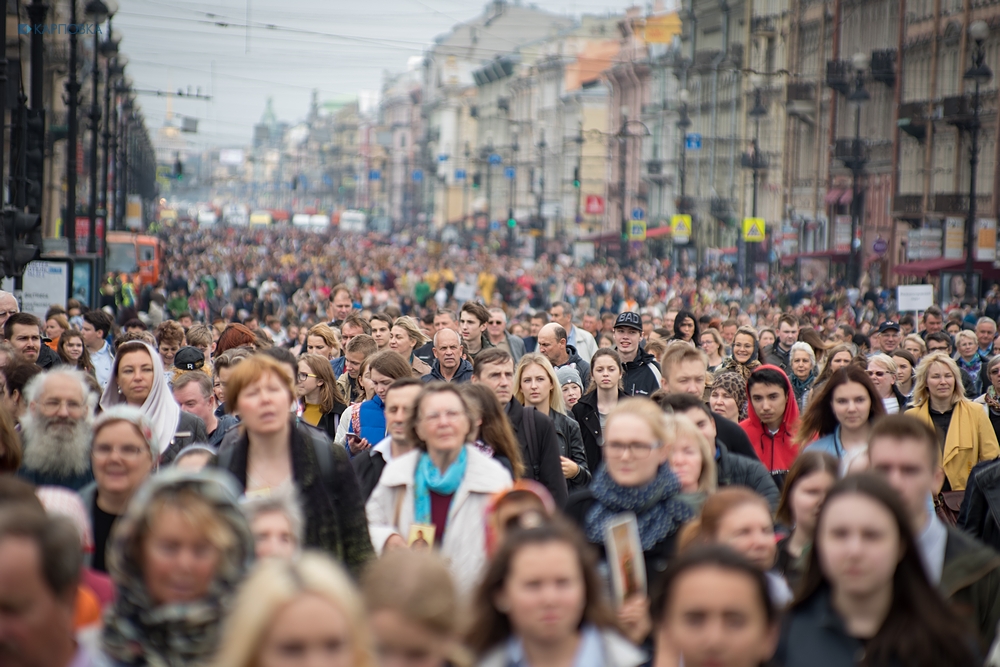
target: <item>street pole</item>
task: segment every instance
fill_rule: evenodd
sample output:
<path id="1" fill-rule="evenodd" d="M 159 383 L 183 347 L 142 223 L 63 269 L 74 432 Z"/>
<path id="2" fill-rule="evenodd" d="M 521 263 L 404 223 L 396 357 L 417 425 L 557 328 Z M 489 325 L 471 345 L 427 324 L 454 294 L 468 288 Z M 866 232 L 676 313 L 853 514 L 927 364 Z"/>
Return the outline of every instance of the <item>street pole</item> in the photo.
<path id="1" fill-rule="evenodd" d="M 577 145 L 577 159 L 575 173 L 578 183 L 576 186 L 576 195 L 574 224 L 577 225 L 581 224 L 583 219 L 581 211 L 582 189 L 582 156 L 583 146 L 585 141 L 583 133 L 582 121 L 579 127 L 578 134 L 574 141 Z"/>
<path id="2" fill-rule="evenodd" d="M 856 240 L 862 223 L 863 205 L 860 182 L 867 159 L 865 155 L 860 133 L 861 109 L 862 104 L 871 98 L 864 86 L 864 74 L 871 62 L 868 53 L 857 53 L 851 59 L 856 72 L 855 88 L 848 97 L 848 101 L 856 105 L 855 131 L 850 160 L 845 162 L 852 172 L 852 202 L 851 233 L 847 279 L 848 287 L 860 287 L 861 277 L 861 267 L 860 256 L 861 244 Z"/>
<path id="3" fill-rule="evenodd" d="M 514 219 L 514 210 L 516 206 L 517 163 L 517 155 L 519 147 L 517 134 L 513 134 L 511 148 L 511 168 L 514 169 L 513 178 L 509 179 L 509 205 L 507 222 L 508 228 L 508 242 L 507 251 L 509 256 L 515 255 L 516 231 L 516 225 L 511 226 L 510 221 Z"/>
<path id="4" fill-rule="evenodd" d="M 65 85 L 67 97 L 67 133 L 66 154 L 67 158 L 66 175 L 66 197 L 62 223 L 64 237 L 67 239 L 70 257 L 76 255 L 76 207 L 78 120 L 77 116 L 78 98 L 81 86 L 77 79 L 78 61 L 78 44 L 76 31 L 69 31 L 69 48 L 68 77 Z M 69 0 L 70 8 L 70 22 L 73 26 L 78 24 L 77 0 Z"/>
<path id="5" fill-rule="evenodd" d="M 627 181 L 626 175 L 627 161 L 627 125 L 628 121 L 626 108 L 622 108 L 622 123 L 619 135 L 620 150 L 619 161 L 620 229 L 620 260 L 622 268 L 626 265 L 628 256 L 628 238 L 627 199 L 626 195 Z"/>
<path id="6" fill-rule="evenodd" d="M 99 104 L 99 34 L 95 29 L 93 41 L 92 91 L 91 106 L 89 115 L 91 136 L 90 147 L 89 190 L 89 217 L 87 249 L 87 254 L 96 255 L 96 230 L 98 198 L 97 186 L 98 182 L 98 150 L 101 114 Z"/>
<path id="7" fill-rule="evenodd" d="M 975 246 L 977 203 L 977 171 L 980 151 L 979 140 L 981 126 L 980 117 L 981 110 L 980 87 L 989 82 L 993 73 L 985 63 L 985 50 L 983 44 L 989 34 L 989 26 L 982 20 L 973 23 L 969 28 L 969 32 L 975 43 L 972 53 L 972 67 L 965 73 L 963 79 L 974 81 L 974 90 L 972 104 L 972 118 L 969 123 L 970 137 L 970 157 L 969 198 L 968 215 L 966 221 L 965 303 L 976 308 L 979 303 L 979 291 L 974 289 L 974 271 L 973 266 Z"/>
<path id="8" fill-rule="evenodd" d="M 469 183 L 472 173 L 470 158 L 471 153 L 468 140 L 466 141 L 464 151 L 465 163 L 464 161 L 465 177 L 463 180 L 463 208 L 462 213 L 463 229 L 469 229 L 468 219 L 469 207 Z"/>
<path id="9" fill-rule="evenodd" d="M 751 152 L 749 160 L 745 160 L 743 166 L 751 168 L 753 177 L 752 203 L 751 214 L 753 218 L 758 218 L 758 203 L 760 171 L 767 167 L 767 163 L 761 154 L 759 139 L 760 121 L 767 113 L 767 108 L 763 102 L 762 91 L 758 82 L 754 84 L 754 105 L 747 114 L 755 121 L 755 131 L 751 146 Z M 752 288 L 755 269 L 756 251 L 756 242 L 750 242 L 744 239 L 744 231 L 741 223 L 738 235 L 738 271 L 746 291 Z M 742 259 L 742 266 L 739 265 L 739 259 Z"/>
<path id="10" fill-rule="evenodd" d="M 545 228 L 543 214 L 543 206 L 545 191 L 545 150 L 547 146 L 543 129 L 538 146 L 540 163 L 539 194 L 537 204 L 537 217 L 544 233 Z"/>
<path id="11" fill-rule="evenodd" d="M 688 105 L 689 101 L 689 91 L 685 88 L 680 91 L 680 99 L 681 103 L 680 116 L 676 123 L 679 133 L 678 141 L 680 154 L 678 168 L 679 198 L 676 206 L 678 213 L 685 214 L 690 213 L 686 197 L 686 143 L 687 131 L 692 124 L 689 115 Z M 675 248 L 672 228 L 670 238 L 669 255 L 670 259 L 676 266 Z"/>

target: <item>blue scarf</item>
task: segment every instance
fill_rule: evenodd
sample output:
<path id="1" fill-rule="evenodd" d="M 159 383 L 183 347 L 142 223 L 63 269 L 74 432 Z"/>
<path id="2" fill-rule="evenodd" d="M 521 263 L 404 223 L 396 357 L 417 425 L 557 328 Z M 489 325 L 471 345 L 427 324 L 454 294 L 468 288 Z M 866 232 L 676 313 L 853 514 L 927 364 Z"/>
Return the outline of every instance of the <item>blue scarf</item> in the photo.
<path id="1" fill-rule="evenodd" d="M 633 512 L 637 518 L 639 537 L 644 551 L 648 551 L 665 538 L 674 533 L 696 513 L 685 503 L 678 498 L 681 488 L 680 482 L 667 463 L 660 466 L 656 477 L 649 484 L 639 487 L 623 487 L 614 482 L 603 466 L 598 469 L 590 488 L 597 501 L 585 516 L 585 532 L 590 543 L 604 543 L 606 525 L 617 515 L 624 512 Z"/>
<path id="2" fill-rule="evenodd" d="M 464 446 L 453 464 L 444 472 L 439 471 L 427 453 L 422 453 L 415 472 L 415 523 L 429 524 L 431 520 L 431 510 L 430 491 L 443 495 L 451 495 L 455 493 L 462 481 L 466 472 L 468 455 Z"/>

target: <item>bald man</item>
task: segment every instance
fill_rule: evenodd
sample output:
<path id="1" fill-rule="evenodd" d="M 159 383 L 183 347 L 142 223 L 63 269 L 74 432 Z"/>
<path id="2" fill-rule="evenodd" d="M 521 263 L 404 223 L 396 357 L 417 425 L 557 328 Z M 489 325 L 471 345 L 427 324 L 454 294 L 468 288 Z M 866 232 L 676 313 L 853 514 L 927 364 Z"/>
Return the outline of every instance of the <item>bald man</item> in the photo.
<path id="1" fill-rule="evenodd" d="M 471 379 L 473 372 L 472 364 L 462 357 L 462 346 L 460 337 L 458 333 L 449 328 L 443 328 L 435 334 L 433 341 L 433 349 L 434 361 L 430 372 L 421 378 L 424 382 L 441 381 L 459 383 L 467 382 Z"/>
<path id="2" fill-rule="evenodd" d="M 563 367 L 571 367 L 578 371 L 583 382 L 584 390 L 589 387 L 590 377 L 590 370 L 589 363 L 582 358 L 574 347 L 568 344 L 567 332 L 560 324 L 553 322 L 543 326 L 538 332 L 537 341 L 537 350 L 547 358 L 556 370 Z"/>
<path id="3" fill-rule="evenodd" d="M 6 291 L 0 290 L 0 340 L 3 336 L 2 329 L 8 318 L 13 314 L 19 312 L 19 308 L 16 297 L 11 293 Z"/>

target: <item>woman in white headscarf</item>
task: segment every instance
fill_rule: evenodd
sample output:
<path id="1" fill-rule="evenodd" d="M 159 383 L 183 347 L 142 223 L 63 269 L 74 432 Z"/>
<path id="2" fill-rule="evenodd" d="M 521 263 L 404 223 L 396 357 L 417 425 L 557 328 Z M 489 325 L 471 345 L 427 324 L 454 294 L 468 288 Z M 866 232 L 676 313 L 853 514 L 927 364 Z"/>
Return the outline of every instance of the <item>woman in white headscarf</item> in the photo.
<path id="1" fill-rule="evenodd" d="M 208 438 L 203 421 L 192 414 L 181 411 L 173 397 L 165 377 L 162 361 L 153 347 L 142 341 L 128 341 L 117 348 L 109 383 L 100 401 L 101 409 L 107 410 L 116 405 L 127 404 L 140 409 L 151 422 L 157 438 L 164 450 L 160 458 L 160 465 L 168 465 L 182 448 L 195 442 L 206 442 Z"/>

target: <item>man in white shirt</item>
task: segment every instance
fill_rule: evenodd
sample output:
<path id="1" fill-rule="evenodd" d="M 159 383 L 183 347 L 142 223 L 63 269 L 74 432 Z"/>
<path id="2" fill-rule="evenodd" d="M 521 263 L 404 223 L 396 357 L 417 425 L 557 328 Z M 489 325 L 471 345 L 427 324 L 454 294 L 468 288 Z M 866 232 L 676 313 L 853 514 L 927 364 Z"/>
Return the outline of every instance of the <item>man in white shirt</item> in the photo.
<path id="1" fill-rule="evenodd" d="M 106 388 L 110 380 L 114 357 L 112 350 L 106 339 L 112 325 L 111 317 L 101 310 L 91 310 L 83 315 L 84 321 L 81 332 L 91 360 L 94 366 L 96 378 L 102 389 Z"/>

